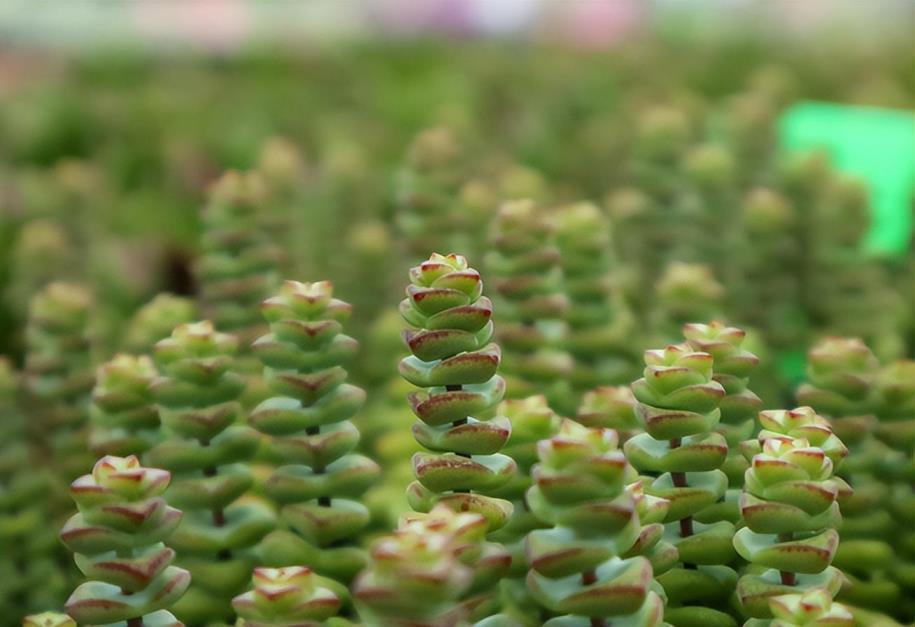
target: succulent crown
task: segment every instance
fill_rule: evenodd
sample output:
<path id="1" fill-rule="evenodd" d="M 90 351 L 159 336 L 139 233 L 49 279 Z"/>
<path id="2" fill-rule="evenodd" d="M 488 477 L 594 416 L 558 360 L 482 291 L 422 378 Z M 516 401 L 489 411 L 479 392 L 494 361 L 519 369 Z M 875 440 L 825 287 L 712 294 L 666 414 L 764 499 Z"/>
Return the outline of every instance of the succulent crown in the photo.
<path id="1" fill-rule="evenodd" d="M 336 615 L 341 605 L 340 598 L 329 589 L 319 586 L 314 574 L 308 567 L 292 566 L 281 568 L 255 568 L 253 574 L 253 589 L 234 598 L 232 604 L 238 615 L 245 620 L 239 623 L 249 627 L 308 627 L 321 625 L 327 618 Z"/>

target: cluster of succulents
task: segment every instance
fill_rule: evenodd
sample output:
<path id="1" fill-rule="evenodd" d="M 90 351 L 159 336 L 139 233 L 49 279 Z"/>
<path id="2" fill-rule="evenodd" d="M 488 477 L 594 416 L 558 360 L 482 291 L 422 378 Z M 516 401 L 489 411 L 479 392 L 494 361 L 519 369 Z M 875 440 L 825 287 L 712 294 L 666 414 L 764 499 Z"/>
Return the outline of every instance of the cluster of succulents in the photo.
<path id="1" fill-rule="evenodd" d="M 910 105 L 912 91 L 891 45 L 876 46 L 865 63 L 843 48 L 787 66 L 762 67 L 767 46 L 715 42 L 698 58 L 662 40 L 620 52 L 418 43 L 308 55 L 263 51 L 226 55 L 219 62 L 177 57 L 167 70 L 143 57 L 74 59 L 64 73 L 5 59 L 0 129 L 0 624 L 54 627 L 109 625 L 501 627 L 631 625 L 889 625 L 915 620 L 915 403 L 913 254 L 875 258 L 860 246 L 870 211 L 865 187 L 839 174 L 821 153 L 785 157 L 777 147 L 777 118 L 796 96 L 861 101 L 862 84 L 878 85 L 882 104 Z M 396 286 L 411 265 L 406 295 L 398 310 Z M 315 88 L 299 89 L 303 72 Z"/>

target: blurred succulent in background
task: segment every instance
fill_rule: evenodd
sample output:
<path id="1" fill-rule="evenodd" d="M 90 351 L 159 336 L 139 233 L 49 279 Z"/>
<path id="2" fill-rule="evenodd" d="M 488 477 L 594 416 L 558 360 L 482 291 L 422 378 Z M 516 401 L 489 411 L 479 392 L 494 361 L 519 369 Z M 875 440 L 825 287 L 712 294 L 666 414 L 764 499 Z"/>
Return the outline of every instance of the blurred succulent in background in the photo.
<path id="1" fill-rule="evenodd" d="M 134 313 L 127 325 L 124 336 L 125 348 L 130 352 L 136 354 L 151 353 L 157 342 L 168 337 L 174 328 L 181 324 L 190 323 L 198 318 L 195 303 L 189 299 L 167 293 L 160 293 Z"/>
<path id="2" fill-rule="evenodd" d="M 265 446 L 278 465 L 265 482 L 264 493 L 279 506 L 284 527 L 273 532 L 262 542 L 261 551 L 265 563 L 275 566 L 303 565 L 346 585 L 365 564 L 365 551 L 356 545 L 360 534 L 370 521 L 368 508 L 359 501 L 381 472 L 376 462 L 356 452 L 361 434 L 351 420 L 365 402 L 365 391 L 345 381 L 348 375 L 343 365 L 354 355 L 359 345 L 341 330 L 351 311 L 350 305 L 333 297 L 333 287 L 329 282 L 305 283 L 285 281 L 278 295 L 265 300 L 261 308 L 271 331 L 254 342 L 253 351 L 264 364 L 264 377 L 275 395 L 259 404 L 250 414 L 250 425 L 270 437 Z"/>
<path id="3" fill-rule="evenodd" d="M 646 494 L 670 500 L 670 506 L 663 520 L 667 525 L 669 539 L 678 549 L 678 564 L 657 577 L 667 594 L 668 605 L 664 620 L 679 624 L 700 624 L 704 621 L 714 621 L 718 624 L 735 624 L 724 610 L 736 584 L 737 574 L 729 565 L 737 558 L 731 543 L 735 525 L 715 514 L 698 521 L 698 515 L 725 497 L 728 485 L 727 475 L 721 470 L 727 459 L 728 447 L 725 437 L 716 431 L 721 413 L 719 406 L 728 393 L 714 377 L 712 355 L 683 344 L 668 346 L 664 349 L 646 351 L 644 377 L 632 383 L 632 390 L 637 400 L 636 409 L 646 431 L 627 440 L 624 449 L 629 460 L 638 471 L 648 475 L 643 481 Z"/>
<path id="4" fill-rule="evenodd" d="M 158 374 L 152 359 L 146 356 L 136 357 L 120 353 L 97 370 L 90 411 L 90 429 L 88 445 L 93 454 L 122 456 L 131 455 L 140 456 L 160 440 L 159 413 L 154 400 L 151 385 Z"/>
<path id="5" fill-rule="evenodd" d="M 173 610 L 182 621 L 191 624 L 230 620 L 232 613 L 231 601 L 248 583 L 254 559 L 252 549 L 275 525 L 273 513 L 265 504 L 244 496 L 255 482 L 249 463 L 257 451 L 260 440 L 253 428 L 238 424 L 241 412 L 238 399 L 244 388 L 244 381 L 233 369 L 237 343 L 236 337 L 216 331 L 209 321 L 178 325 L 170 337 L 157 342 L 154 358 L 162 374 L 152 384 L 152 392 L 158 404 L 164 438 L 144 455 L 146 462 L 172 472 L 173 480 L 167 494 L 170 503 L 184 510 L 184 516 L 170 543 L 179 555 L 179 563 L 193 575 L 193 585 Z"/>
<path id="6" fill-rule="evenodd" d="M 544 394 L 552 406 L 559 411 L 574 411 L 574 400 L 568 378 L 574 367 L 572 356 L 564 349 L 569 335 L 565 320 L 570 304 L 563 291 L 560 254 L 554 243 L 554 225 L 548 218 L 546 211 L 531 200 L 516 200 L 503 203 L 491 225 L 490 238 L 491 248 L 485 259 L 487 270 L 491 276 L 499 299 L 501 321 L 497 338 L 504 349 L 504 365 L 510 397 L 521 398 L 539 393 Z"/>

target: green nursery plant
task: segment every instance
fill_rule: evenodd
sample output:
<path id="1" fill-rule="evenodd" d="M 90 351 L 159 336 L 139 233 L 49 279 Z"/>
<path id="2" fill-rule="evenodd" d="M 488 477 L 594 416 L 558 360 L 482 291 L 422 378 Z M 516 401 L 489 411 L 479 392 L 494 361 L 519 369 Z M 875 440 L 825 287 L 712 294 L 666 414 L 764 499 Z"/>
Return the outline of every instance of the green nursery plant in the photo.
<path id="1" fill-rule="evenodd" d="M 28 616 L 23 619 L 22 627 L 77 627 L 76 622 L 69 616 L 55 612 L 43 612 L 45 613 Z"/>
<path id="2" fill-rule="evenodd" d="M 417 419 L 413 427 L 414 438 L 427 450 L 414 454 L 412 461 L 415 480 L 407 489 L 408 500 L 414 511 L 427 512 L 440 502 L 458 511 L 469 511 L 483 515 L 490 532 L 501 528 L 510 520 L 513 510 L 512 502 L 492 495 L 515 478 L 517 465 L 512 458 L 499 452 L 509 440 L 512 430 L 510 421 L 504 416 L 494 416 L 493 412 L 505 392 L 505 381 L 497 374 L 501 356 L 499 346 L 491 342 L 493 331 L 491 300 L 482 295 L 483 285 L 480 275 L 462 256 L 433 254 L 428 260 L 410 270 L 410 283 L 400 307 L 401 315 L 412 328 L 405 330 L 403 336 L 412 354 L 400 361 L 401 377 L 423 390 L 411 393 L 407 399 Z M 493 597 L 492 583 L 498 580 L 510 565 L 511 559 L 503 545 L 484 543 L 480 567 L 492 572 L 488 581 L 477 578 L 471 592 Z M 489 605 L 481 602 L 482 613 Z"/>
<path id="3" fill-rule="evenodd" d="M 537 449 L 539 462 L 532 470 L 533 484 L 526 496 L 533 514 L 553 527 L 530 531 L 526 541 L 527 558 L 531 568 L 527 580 L 531 593 L 541 606 L 557 616 L 542 624 L 551 627 L 595 627 L 607 625 L 630 625 L 651 626 L 663 624 L 664 603 L 655 583 L 650 561 L 641 555 L 628 556 L 635 546 L 657 542 L 662 528 L 654 527 L 650 539 L 642 534 L 637 503 L 626 484 L 636 480 L 636 474 L 619 448 L 617 434 L 609 429 L 584 427 L 570 420 L 564 420 L 557 435 L 539 442 Z"/>
<path id="4" fill-rule="evenodd" d="M 368 566 L 353 583 L 353 593 L 361 619 L 367 627 L 445 627 L 465 624 L 476 603 L 474 599 L 462 602 L 470 590 L 481 581 L 480 574 L 489 575 L 479 562 L 484 550 L 484 541 L 489 523 L 483 515 L 473 512 L 457 512 L 448 505 L 439 504 L 427 514 L 405 515 L 394 532 L 375 541 L 370 549 Z"/>
<path id="5" fill-rule="evenodd" d="M 56 519 L 51 516 L 46 501 L 48 493 L 53 486 L 51 474 L 30 460 L 32 450 L 27 443 L 25 415 L 19 404 L 21 377 L 8 360 L 0 358 L 0 456 L 0 554 L 3 558 L 0 562 L 0 615 L 7 617 L 18 617 L 25 611 L 35 611 L 60 604 L 66 593 L 67 582 L 57 559 Z"/>
<path id="6" fill-rule="evenodd" d="M 170 337 L 156 343 L 155 359 L 161 373 L 152 383 L 152 392 L 158 405 L 164 439 L 143 456 L 148 463 L 172 472 L 173 482 L 167 494 L 170 503 L 184 511 L 184 518 L 170 542 L 178 553 L 179 563 L 191 572 L 194 583 L 174 609 L 177 616 L 190 625 L 232 620 L 231 599 L 247 586 L 254 561 L 253 549 L 275 525 L 274 514 L 266 504 L 245 496 L 255 481 L 249 463 L 259 447 L 260 437 L 251 427 L 240 424 L 241 410 L 238 400 L 244 388 L 244 380 L 234 370 L 234 357 L 238 342 L 234 336 L 218 332 L 209 321 L 178 325 Z"/>
<path id="7" fill-rule="evenodd" d="M 265 366 L 264 378 L 275 395 L 259 404 L 251 413 L 250 425 L 269 437 L 265 448 L 278 464 L 264 484 L 264 493 L 279 506 L 283 526 L 264 538 L 260 552 L 266 564 L 274 566 L 303 565 L 346 585 L 365 564 L 365 553 L 356 540 L 370 522 L 369 511 L 360 499 L 379 477 L 380 469 L 374 461 L 356 452 L 361 434 L 351 420 L 365 402 L 365 391 L 345 381 L 348 375 L 344 365 L 357 351 L 357 341 L 342 332 L 352 306 L 333 297 L 333 286 L 330 282 L 305 283 L 285 281 L 278 295 L 265 300 L 261 308 L 271 331 L 254 342 L 252 349 Z"/>
<path id="8" fill-rule="evenodd" d="M 529 531 L 549 526 L 530 510 L 526 494 L 532 483 L 531 471 L 537 460 L 537 446 L 540 441 L 554 436 L 559 428 L 561 420 L 549 406 L 544 396 L 539 395 L 521 399 L 510 399 L 502 401 L 496 412 L 498 416 L 505 416 L 511 424 L 511 434 L 502 451 L 517 463 L 516 471 L 511 480 L 493 494 L 512 502 L 513 510 L 508 523 L 491 535 L 493 540 L 503 543 L 512 556 L 511 568 L 502 582 L 502 601 L 505 617 L 533 625 L 539 624 L 540 614 L 529 595 L 525 581 L 529 567 L 524 549 L 524 542 Z"/>
<path id="9" fill-rule="evenodd" d="M 282 254 L 270 238 L 269 231 L 262 222 L 267 192 L 262 176 L 255 171 L 250 172 L 228 171 L 210 189 L 208 202 L 202 214 L 204 230 L 201 240 L 201 255 L 195 269 L 200 283 L 201 310 L 205 317 L 212 320 L 218 329 L 237 334 L 243 351 L 247 350 L 249 342 L 262 333 L 262 321 L 258 313 L 258 305 L 275 290 L 279 281 L 276 270 Z"/>
<path id="10" fill-rule="evenodd" d="M 34 441 L 48 448 L 56 474 L 65 482 L 72 480 L 92 464 L 86 447 L 89 396 L 93 385 L 93 375 L 90 359 L 89 317 L 92 304 L 91 296 L 81 285 L 55 282 L 34 296 L 30 306 L 26 338 L 25 385 L 38 417 L 30 423 L 33 431 L 30 435 Z"/>
<path id="11" fill-rule="evenodd" d="M 771 616 L 770 597 L 822 588 L 833 598 L 842 584 L 843 576 L 840 570 L 830 565 L 840 542 L 836 527 L 841 519 L 839 504 L 840 495 L 850 491 L 846 483 L 833 475 L 834 469 L 849 453 L 844 444 L 832 431 L 828 422 L 807 406 L 792 410 L 772 410 L 760 412 L 759 418 L 762 428 L 756 439 L 745 442 L 742 447 L 751 463 L 745 474 L 745 489 L 739 501 L 743 526 L 734 536 L 734 548 L 752 566 L 737 584 L 737 596 L 742 612 L 749 617 L 766 618 Z"/>
<path id="12" fill-rule="evenodd" d="M 734 625 L 734 621 L 725 610 L 737 580 L 737 573 L 729 565 L 736 557 L 731 542 L 735 530 L 732 523 L 713 516 L 700 523 L 696 516 L 725 497 L 729 479 L 721 469 L 727 460 L 728 450 L 726 439 L 716 431 L 721 415 L 719 406 L 728 393 L 714 377 L 712 354 L 694 350 L 688 343 L 645 352 L 644 376 L 631 385 L 637 402 L 636 409 L 646 431 L 627 440 L 624 448 L 627 458 L 638 471 L 648 474 L 643 481 L 646 494 L 670 500 L 670 506 L 664 519 L 667 539 L 676 546 L 679 555 L 677 565 L 657 577 L 667 594 L 666 620 L 679 625 Z"/>
<path id="13" fill-rule="evenodd" d="M 140 354 L 152 353 L 157 342 L 169 336 L 174 328 L 181 324 L 190 323 L 198 318 L 197 308 L 194 302 L 190 299 L 167 293 L 159 293 L 151 300 L 136 310 L 127 324 L 124 334 L 123 341 L 125 349 L 132 354 Z"/>
<path id="14" fill-rule="evenodd" d="M 233 599 L 233 606 L 240 617 L 236 627 L 319 627 L 326 619 L 335 615 L 341 606 L 341 601 L 332 591 L 319 585 L 314 574 L 308 567 L 291 566 L 283 568 L 255 568 L 253 575 L 253 589 Z"/>
<path id="15" fill-rule="evenodd" d="M 158 374 L 152 359 L 147 356 L 136 357 L 125 354 L 119 354 L 97 369 L 90 410 L 90 429 L 88 445 L 93 454 L 122 456 L 131 455 L 142 455 L 160 440 L 159 413 L 154 400 L 151 385 Z"/>
<path id="16" fill-rule="evenodd" d="M 748 464 L 739 447 L 742 442 L 752 437 L 755 430 L 756 416 L 762 403 L 761 399 L 748 387 L 749 377 L 760 363 L 758 357 L 743 347 L 747 332 L 713 320 L 710 324 L 685 324 L 683 330 L 688 344 L 693 350 L 710 354 L 713 358 L 713 379 L 719 383 L 726 392 L 719 404 L 720 420 L 714 429 L 723 436 L 728 446 L 728 456 L 721 468 L 728 477 L 728 491 L 725 502 L 714 506 L 699 516 L 703 523 L 720 516 L 736 523 L 739 518 L 737 503 Z"/>
<path id="17" fill-rule="evenodd" d="M 593 204 L 583 202 L 560 208 L 555 215 L 556 229 L 556 244 L 560 254 L 559 264 L 563 273 L 563 288 L 569 300 L 569 306 L 564 318 L 570 327 L 564 345 L 575 360 L 575 365 L 569 376 L 577 391 L 589 390 L 599 385 L 619 384 L 631 381 L 636 367 L 636 360 L 630 348 L 634 327 L 632 317 L 622 298 L 613 274 L 615 262 L 609 224 L 603 213 Z"/>
<path id="18" fill-rule="evenodd" d="M 893 550 L 892 555 L 887 561 L 891 562 L 889 569 L 890 576 L 898 584 L 901 593 L 899 603 L 893 608 L 893 613 L 905 621 L 912 621 L 915 616 L 915 526 L 915 360 L 899 360 L 882 368 L 876 379 L 878 398 L 877 414 L 879 421 L 875 427 L 875 435 L 885 444 L 894 450 L 894 454 L 883 460 L 879 476 L 892 484 L 887 506 L 895 522 L 895 528 L 887 539 Z"/>
<path id="19" fill-rule="evenodd" d="M 572 357 L 563 347 L 569 335 L 565 320 L 570 304 L 563 291 L 559 249 L 554 245 L 555 228 L 544 209 L 531 200 L 515 200 L 502 204 L 490 227 L 491 249 L 484 260 L 500 299 L 501 322 L 498 338 L 505 351 L 503 370 L 507 373 L 509 394 L 513 398 L 522 398 L 538 393 L 545 393 L 551 405 L 559 411 L 574 411 L 574 401 L 567 378 L 575 367 Z"/>
<path id="20" fill-rule="evenodd" d="M 875 382 L 879 372 L 879 362 L 868 347 L 859 338 L 825 338 L 808 351 L 807 380 L 797 390 L 798 401 L 809 406 L 828 419 L 837 436 L 848 445 L 850 455 L 838 473 L 855 489 L 853 493 L 840 495 L 843 518 L 839 527 L 843 540 L 836 558 L 836 564 L 852 582 L 844 587 L 840 599 L 852 604 L 874 609 L 891 610 L 901 599 L 899 587 L 886 572 L 894 554 L 889 542 L 894 526 L 889 510 L 889 484 L 880 478 L 880 468 L 891 450 L 873 435 L 879 423 L 875 414 L 878 404 Z"/>
<path id="21" fill-rule="evenodd" d="M 164 543 L 179 525 L 182 513 L 168 504 L 163 496 L 171 476 L 166 470 L 142 467 L 136 456 L 122 457 L 105 456 L 96 463 L 91 473 L 78 478 L 69 489 L 79 510 L 62 528 L 60 538 L 75 555 L 75 562 L 88 580 L 76 589 L 66 603 L 66 612 L 80 623 L 98 625 L 124 625 L 128 627 L 178 627 L 182 625 L 168 610 L 184 593 L 190 582 L 189 572 L 172 565 L 176 552 Z"/>

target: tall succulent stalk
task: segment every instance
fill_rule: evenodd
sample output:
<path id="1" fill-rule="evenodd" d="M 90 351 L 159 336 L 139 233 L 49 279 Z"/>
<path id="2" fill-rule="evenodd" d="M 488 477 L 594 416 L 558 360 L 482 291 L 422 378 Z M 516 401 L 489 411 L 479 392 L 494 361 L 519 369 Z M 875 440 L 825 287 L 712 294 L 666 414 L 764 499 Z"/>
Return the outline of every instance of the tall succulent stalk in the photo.
<path id="1" fill-rule="evenodd" d="M 746 458 L 741 454 L 739 444 L 752 437 L 755 430 L 756 416 L 762 403 L 761 399 L 748 387 L 750 375 L 760 363 L 758 357 L 743 347 L 746 334 L 742 329 L 727 326 L 718 322 L 707 324 L 686 324 L 683 330 L 689 346 L 694 350 L 710 354 L 713 358 L 713 377 L 726 392 L 719 405 L 720 421 L 714 429 L 723 436 L 728 446 L 728 456 L 721 468 L 727 476 L 729 489 L 725 503 L 714 506 L 701 515 L 704 523 L 720 515 L 734 523 L 739 519 L 737 499 L 743 486 L 744 474 L 748 466 Z"/>
<path id="2" fill-rule="evenodd" d="M 642 537 L 637 503 L 625 486 L 637 477 L 619 447 L 616 433 L 609 429 L 585 427 L 566 419 L 556 435 L 537 444 L 539 463 L 532 468 L 533 484 L 527 495 L 532 511 L 553 528 L 530 531 L 526 542 L 527 554 L 531 569 L 527 581 L 532 594 L 543 607 L 559 616 L 543 623 L 548 627 L 577 626 L 600 627 L 620 623 L 651 626 L 663 624 L 664 602 L 656 591 L 651 563 L 644 556 L 625 557 Z"/>
<path id="3" fill-rule="evenodd" d="M 25 369 L 27 391 L 37 406 L 36 411 L 41 418 L 31 422 L 35 430 L 31 435 L 41 448 L 47 448 L 52 456 L 52 463 L 63 480 L 69 482 L 93 463 L 86 452 L 89 393 L 94 382 L 90 359 L 89 317 L 92 300 L 87 291 L 79 285 L 66 283 L 52 283 L 32 298 L 26 335 L 27 347 Z"/>
<path id="4" fill-rule="evenodd" d="M 597 207 L 590 203 L 578 203 L 560 209 L 556 216 L 556 242 L 561 255 L 560 264 L 564 277 L 564 290 L 570 301 L 565 318 L 570 328 L 565 345 L 575 360 L 575 366 L 570 375 L 573 384 L 579 392 L 601 385 L 618 384 L 631 381 L 636 358 L 626 346 L 632 342 L 633 321 L 615 284 L 613 252 L 608 221 Z"/>
<path id="5" fill-rule="evenodd" d="M 832 597 L 839 591 L 843 577 L 840 571 L 831 565 L 840 538 L 835 528 L 840 520 L 839 494 L 848 491 L 847 483 L 833 476 L 834 467 L 847 455 L 847 449 L 830 428 L 828 422 L 807 406 L 790 411 L 780 410 L 760 412 L 762 428 L 756 439 L 744 443 L 743 450 L 751 462 L 746 472 L 745 487 L 740 503 L 743 526 L 734 536 L 734 545 L 739 554 L 754 567 L 739 579 L 737 597 L 742 611 L 747 617 L 764 618 L 771 616 L 770 597 L 822 588 Z"/>
<path id="6" fill-rule="evenodd" d="M 266 198 L 264 182 L 258 173 L 229 171 L 210 190 L 209 201 L 202 214 L 204 231 L 201 242 L 201 255 L 196 269 L 200 287 L 202 312 L 206 318 L 211 319 L 218 328 L 238 335 L 244 348 L 263 331 L 257 309 L 260 303 L 274 291 L 278 282 L 276 270 L 280 252 L 270 239 L 268 231 L 259 221 Z"/>
<path id="7" fill-rule="evenodd" d="M 365 565 L 365 552 L 356 545 L 359 535 L 369 522 L 369 510 L 358 500 L 376 480 L 381 470 L 375 462 L 355 452 L 361 435 L 351 419 L 365 403 L 365 391 L 346 382 L 347 372 L 342 365 L 357 352 L 357 342 L 342 332 L 342 323 L 350 316 L 350 305 L 333 297 L 333 286 L 328 282 L 304 283 L 285 281 L 279 294 L 266 300 L 261 308 L 271 330 L 255 342 L 252 349 L 265 365 L 265 380 L 276 395 L 262 402 L 250 415 L 251 425 L 270 437 L 266 448 L 282 465 L 274 469 L 264 487 L 267 496 L 280 506 L 281 517 L 287 528 L 275 531 L 264 540 L 261 551 L 267 564 L 277 566 L 303 565 L 345 584 Z"/>
<path id="8" fill-rule="evenodd" d="M 416 258 L 430 250 L 463 250 L 470 242 L 461 240 L 468 237 L 469 220 L 473 217 L 460 206 L 461 186 L 469 176 L 470 155 L 453 130 L 443 125 L 422 130 L 414 139 L 409 148 L 404 169 L 400 174 L 397 192 L 398 212 L 396 216 L 396 223 L 406 242 L 409 254 Z"/>
<path id="9" fill-rule="evenodd" d="M 849 448 L 851 454 L 838 473 L 855 489 L 853 493 L 843 494 L 841 502 L 843 517 L 839 528 L 843 541 L 835 562 L 852 581 L 842 590 L 841 599 L 858 606 L 888 610 L 894 608 L 901 597 L 898 585 L 886 574 L 893 551 L 888 541 L 894 529 L 894 523 L 888 507 L 890 492 L 888 483 L 880 478 L 880 469 L 890 452 L 887 446 L 873 436 L 877 425 L 876 411 L 878 404 L 875 382 L 879 372 L 879 363 L 871 351 L 861 340 L 850 338 L 828 338 L 813 346 L 808 353 L 807 381 L 798 388 L 797 395 L 799 402 L 808 405 L 828 419 L 834 431 Z"/>
<path id="10" fill-rule="evenodd" d="M 670 507 L 664 520 L 667 524 L 667 536 L 676 546 L 679 553 L 679 564 L 658 577 L 668 596 L 667 620 L 679 625 L 734 624 L 734 620 L 721 610 L 733 591 L 737 576 L 735 571 L 727 565 L 736 558 L 731 542 L 734 531 L 733 523 L 721 520 L 705 524 L 695 520 L 696 515 L 725 497 L 729 479 L 721 469 L 727 458 L 728 448 L 725 438 L 715 430 L 720 420 L 720 404 L 727 392 L 713 377 L 713 356 L 684 344 L 646 351 L 644 377 L 632 383 L 632 390 L 637 400 L 637 410 L 646 430 L 625 443 L 625 454 L 636 469 L 651 476 L 644 480 L 646 493 L 670 500 Z"/>
<path id="11" fill-rule="evenodd" d="M 508 378 L 511 398 L 522 398 L 538 393 L 545 394 L 553 407 L 559 411 L 574 411 L 574 404 L 567 378 L 574 366 L 572 358 L 563 348 L 568 335 L 565 319 L 569 303 L 562 291 L 562 272 L 559 252 L 554 243 L 554 228 L 543 209 L 530 200 L 504 202 L 491 225 L 490 240 L 492 248 L 486 259 L 486 265 L 499 295 L 502 321 L 498 338 L 505 350 L 504 369 Z"/>
<path id="12" fill-rule="evenodd" d="M 888 539 L 893 551 L 884 561 L 890 564 L 890 576 L 900 589 L 900 598 L 892 612 L 906 621 L 912 621 L 915 616 L 915 508 L 915 360 L 896 361 L 882 369 L 876 380 L 879 402 L 877 412 L 879 422 L 875 427 L 875 435 L 895 452 L 884 461 L 880 473 L 882 479 L 892 484 L 888 507 L 896 526 Z"/>
<path id="13" fill-rule="evenodd" d="M 723 305 L 724 288 L 714 275 L 713 269 L 709 265 L 676 261 L 666 266 L 655 287 L 655 295 L 656 301 L 652 323 L 655 336 L 662 342 L 672 342 L 681 340 L 683 325 L 699 320 L 720 319 Z"/>
<path id="14" fill-rule="evenodd" d="M 192 322 L 198 318 L 196 305 L 192 300 L 167 293 L 159 293 L 153 299 L 136 310 L 127 325 L 124 334 L 123 341 L 124 349 L 131 353 L 139 355 L 152 352 L 157 342 L 169 336 L 174 328 L 181 324 Z"/>
<path id="15" fill-rule="evenodd" d="M 341 606 L 341 601 L 330 589 L 321 587 L 310 569 L 300 566 L 282 568 L 255 568 L 253 575 L 253 589 L 233 599 L 233 606 L 241 619 L 238 623 L 239 627 L 309 627 L 323 625 L 325 620 L 335 615 Z"/>
<path id="16" fill-rule="evenodd" d="M 89 449 L 97 455 L 142 455 L 160 440 L 158 409 L 153 398 L 151 385 L 158 373 L 151 358 L 146 356 L 136 357 L 120 353 L 97 370 L 90 411 Z"/>
<path id="17" fill-rule="evenodd" d="M 410 282 L 399 310 L 412 328 L 404 331 L 404 338 L 412 354 L 400 362 L 400 373 L 407 381 L 423 389 L 411 394 L 408 399 L 417 420 L 413 428 L 414 438 L 429 451 L 416 453 L 412 460 L 416 481 L 408 487 L 408 500 L 414 509 L 421 512 L 429 511 L 439 502 L 456 510 L 476 512 L 484 516 L 490 531 L 503 527 L 512 515 L 513 507 L 511 501 L 490 496 L 513 479 L 517 466 L 513 459 L 500 453 L 511 435 L 511 424 L 505 416 L 492 416 L 505 391 L 505 383 L 497 373 L 501 356 L 499 347 L 493 343 L 492 304 L 482 293 L 483 285 L 480 275 L 462 256 L 433 254 L 429 260 L 410 270 Z M 511 558 L 501 545 L 487 542 L 482 563 L 502 564 L 507 570 Z"/>
<path id="18" fill-rule="evenodd" d="M 273 513 L 266 506 L 256 501 L 240 500 L 253 484 L 252 473 L 247 463 L 257 451 L 259 436 L 252 428 L 238 424 L 241 410 L 238 401 L 245 383 L 233 370 L 237 341 L 233 336 L 217 332 L 211 323 L 207 321 L 177 326 L 171 336 L 156 344 L 155 358 L 162 374 L 151 385 L 158 406 L 165 436 L 162 442 L 146 453 L 148 463 L 170 470 L 175 478 L 168 492 L 169 501 L 185 511 L 181 525 L 172 538 L 180 563 L 192 573 L 194 580 L 188 593 L 175 608 L 175 613 L 184 621 L 192 625 L 231 620 L 233 614 L 230 602 L 248 584 L 253 562 L 251 550 L 274 525 Z"/>
<path id="19" fill-rule="evenodd" d="M 534 625 L 539 624 L 540 612 L 530 598 L 525 581 L 529 567 L 524 550 L 524 541 L 530 531 L 548 526 L 530 510 L 526 494 L 532 483 L 531 471 L 537 460 L 537 446 L 540 441 L 554 436 L 559 429 L 560 419 L 548 405 L 544 396 L 538 395 L 524 399 L 506 399 L 498 406 L 497 415 L 507 417 L 511 425 L 511 434 L 502 452 L 516 461 L 517 469 L 512 479 L 494 494 L 512 502 L 513 510 L 510 520 L 505 526 L 492 534 L 492 539 L 504 544 L 511 554 L 512 560 L 511 569 L 504 580 L 502 593 L 503 613 L 527 624 Z"/>
<path id="20" fill-rule="evenodd" d="M 80 623 L 99 625 L 125 624 L 129 627 L 177 627 L 181 625 L 168 610 L 184 593 L 190 582 L 190 573 L 172 565 L 176 552 L 163 543 L 180 524 L 182 512 L 168 505 L 162 495 L 169 483 L 170 474 L 164 470 L 142 467 L 135 456 L 123 457 L 105 456 L 97 462 L 92 471 L 73 482 L 70 492 L 79 509 L 61 530 L 61 540 L 74 552 L 77 565 L 89 580 L 78 587 L 66 602 L 66 612 Z"/>
<path id="21" fill-rule="evenodd" d="M 369 565 L 353 583 L 353 592 L 360 615 L 366 625 L 400 627 L 440 627 L 465 624 L 474 606 L 462 600 L 479 580 L 480 569 L 478 560 L 483 552 L 484 540 L 489 524 L 484 516 L 473 512 L 457 512 L 445 505 L 437 505 L 428 515 L 405 515 L 393 533 L 378 540 L 371 546 Z"/>
<path id="22" fill-rule="evenodd" d="M 0 556 L 0 615 L 14 618 L 26 611 L 34 611 L 60 605 L 64 597 L 67 583 L 55 554 L 58 543 L 56 532 L 58 523 L 51 515 L 46 500 L 52 486 L 51 475 L 32 459 L 33 450 L 29 445 L 25 431 L 25 417 L 19 405 L 20 377 L 7 359 L 0 358 Z"/>

